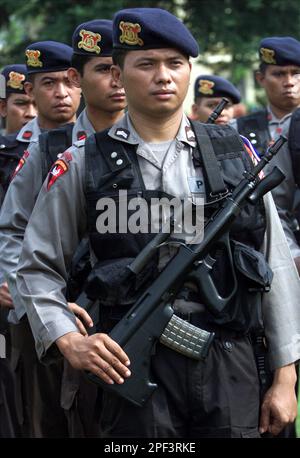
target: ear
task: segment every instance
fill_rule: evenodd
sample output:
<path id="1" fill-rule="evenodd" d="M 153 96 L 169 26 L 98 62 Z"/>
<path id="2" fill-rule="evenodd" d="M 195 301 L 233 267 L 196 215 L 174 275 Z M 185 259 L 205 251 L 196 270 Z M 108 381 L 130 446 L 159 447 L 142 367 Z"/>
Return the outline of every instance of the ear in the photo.
<path id="1" fill-rule="evenodd" d="M 33 84 L 30 82 L 25 82 L 24 85 L 24 89 L 27 95 L 31 97 L 33 97 Z"/>
<path id="2" fill-rule="evenodd" d="M 122 73 L 122 72 L 121 68 L 117 65 L 112 65 L 111 68 L 111 72 L 113 81 L 118 88 L 123 88 Z"/>
<path id="3" fill-rule="evenodd" d="M 263 73 L 259 71 L 258 70 L 255 74 L 255 77 L 258 84 L 263 87 L 264 85 L 264 81 L 265 77 Z"/>
<path id="4" fill-rule="evenodd" d="M 67 71 L 68 78 L 73 85 L 78 88 L 82 87 L 81 86 L 81 77 L 80 73 L 75 69 L 76 68 L 70 67 Z"/>
<path id="5" fill-rule="evenodd" d="M 5 117 L 7 116 L 7 105 L 6 100 L 2 99 L 0 99 L 0 116 L 4 118 Z"/>
<path id="6" fill-rule="evenodd" d="M 194 103 L 191 108 L 192 112 L 192 114 L 193 118 L 197 118 L 198 114 L 198 105 L 195 103 Z"/>

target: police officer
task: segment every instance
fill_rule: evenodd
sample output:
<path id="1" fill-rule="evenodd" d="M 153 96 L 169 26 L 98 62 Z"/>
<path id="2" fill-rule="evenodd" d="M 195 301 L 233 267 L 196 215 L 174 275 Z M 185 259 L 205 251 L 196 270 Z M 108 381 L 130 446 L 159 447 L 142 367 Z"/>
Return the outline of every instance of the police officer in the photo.
<path id="1" fill-rule="evenodd" d="M 259 57 L 260 63 L 259 70 L 256 74 L 256 79 L 265 92 L 268 104 L 266 108 L 233 121 L 232 124 L 240 133 L 248 138 L 259 153 L 263 153 L 271 142 L 277 139 L 280 134 L 288 135 L 292 114 L 300 104 L 300 42 L 292 37 L 268 37 L 261 40 L 259 48 Z M 285 181 L 272 191 L 273 195 L 290 248 L 299 273 L 300 271 L 300 250 L 295 238 L 294 231 L 297 225 L 293 216 L 293 208 L 295 193 L 295 182 L 290 155 L 287 146 L 284 146 L 272 163 L 279 166 L 286 176 Z"/>
<path id="2" fill-rule="evenodd" d="M 0 307 L 0 387 L 0 437 L 12 438 L 19 437 L 20 433 L 19 423 L 17 413 L 15 394 L 15 381 L 14 374 L 9 361 L 9 350 L 10 352 L 9 336 L 7 320 L 7 307 Z M 6 84 L 5 77 L 0 73 L 0 98 L 5 100 L 6 96 L 5 88 Z M 8 290 L 1 293 L 1 298 L 4 302 L 11 303 L 11 299 Z M 4 190 L 0 185 L 0 190 L 3 191 L 3 197 L 4 195 Z"/>
<path id="3" fill-rule="evenodd" d="M 73 314 L 68 311 L 64 295 L 68 266 L 79 240 L 88 230 L 91 244 L 93 264 L 97 262 L 97 275 L 107 287 L 101 296 L 102 331 L 117 322 L 128 307 L 131 295 L 123 294 L 122 275 L 130 259 L 136 256 L 150 234 L 139 237 L 121 233 L 99 234 L 96 229 L 100 197 L 110 197 L 117 203 L 117 189 L 126 190 L 135 197 L 149 195 L 145 190 L 156 194 L 160 191 L 183 198 L 201 194 L 209 202 L 210 187 L 196 158 L 195 134 L 181 107 L 188 88 L 191 68 L 188 57 L 198 55 L 198 46 L 191 34 L 177 18 L 164 10 L 153 8 L 138 8 L 119 11 L 115 16 L 113 25 L 114 61 L 113 74 L 119 86 L 125 89 L 129 110 L 123 119 L 110 129 L 91 137 L 83 144 L 68 150 L 54 166 L 43 186 L 26 231 L 17 277 L 17 286 L 25 302 L 35 338 L 38 355 L 46 363 L 56 358 L 58 348 L 75 368 L 89 370 L 109 384 L 123 384 L 130 375 L 130 362 L 121 347 L 103 331 L 84 339 L 78 332 Z M 226 328 L 213 323 L 205 328 L 216 331 L 216 337 L 204 363 L 191 360 L 158 343 L 151 361 L 152 376 L 159 387 L 142 408 L 136 407 L 117 397 L 104 393 L 101 427 L 105 437 L 240 437 L 259 436 L 259 395 L 257 374 L 251 346 L 247 335 L 241 335 L 230 329 L 229 321 Z M 272 363 L 278 375 L 264 407 L 261 428 L 276 433 L 297 414 L 294 394 L 295 372 L 292 362 L 299 358 L 299 347 L 295 348 L 293 337 L 299 330 L 291 329 L 284 342 L 296 353 L 287 355 L 283 341 L 278 342 L 274 322 L 281 316 L 280 326 L 286 310 L 282 311 L 282 298 L 272 293 L 264 299 L 264 311 L 269 318 L 267 335 L 274 353 Z M 297 275 L 271 198 L 268 194 L 265 199 L 265 211 L 251 210 L 251 227 L 241 218 L 239 227 L 245 243 L 257 247 L 262 243 L 266 222 L 271 236 L 266 238 L 268 260 L 274 269 L 274 279 L 280 290 L 285 274 L 289 284 L 288 298 L 289 310 L 294 306 L 299 290 Z M 211 140 L 225 175 L 239 179 L 243 169 L 252 163 L 240 140 L 228 126 L 207 126 L 205 136 Z M 198 320 L 199 327 L 204 327 L 208 312 L 201 298 L 201 291 L 191 291 L 173 303 L 177 313 Z M 159 267 L 169 260 L 173 246 L 164 246 L 159 254 Z M 285 261 L 278 266 L 278 250 L 285 253 Z M 195 183 L 201 179 L 205 185 L 199 190 L 195 188 Z M 134 284 L 126 285 L 125 292 L 134 288 Z M 279 393 L 282 409 L 277 410 Z M 274 242 L 273 237 L 277 238 L 280 248 Z M 222 271 L 218 278 L 222 282 Z"/>
<path id="4" fill-rule="evenodd" d="M 214 75 L 201 75 L 196 78 L 194 85 L 194 103 L 192 106 L 192 119 L 194 119 L 202 122 L 206 122 L 212 112 L 221 101 L 223 97 L 228 98 L 228 103 L 222 111 L 220 115 L 216 120 L 216 124 L 226 124 L 234 118 L 234 105 L 240 103 L 241 99 L 240 91 L 229 81 L 222 77 Z"/>
<path id="5" fill-rule="evenodd" d="M 5 128 L 2 136 L 0 134 L 0 186 L 3 191 L 2 200 L 0 197 L 0 203 L 2 203 L 7 187 L 9 179 L 20 158 L 20 153 L 18 146 L 17 133 L 24 125 L 36 116 L 36 109 L 34 103 L 33 98 L 27 95 L 25 91 L 25 83 L 27 79 L 26 65 L 16 64 L 7 66 L 3 69 L 2 74 L 5 79 L 5 86 L 6 92 L 5 96 L 0 99 L 0 114 L 5 122 Z"/>
<path id="6" fill-rule="evenodd" d="M 0 227 L 3 245 L 2 252 L 4 256 L 14 250 L 14 261 L 10 257 L 8 265 L 4 260 L 2 265 L 10 285 L 18 315 L 21 316 L 25 313 L 15 288 L 15 273 L 23 235 L 36 198 L 51 164 L 55 159 L 49 151 L 49 142 L 56 152 L 65 150 L 61 139 L 65 138 L 64 142 L 71 142 L 84 138 L 97 130 L 101 130 L 110 126 L 123 115 L 123 111 L 126 102 L 124 90 L 117 88 L 112 79 L 110 68 L 112 64 L 112 22 L 107 20 L 93 20 L 79 25 L 74 32 L 72 40 L 73 48 L 72 67 L 68 69 L 68 77 L 75 87 L 82 88 L 86 107 L 80 115 L 72 129 L 72 140 L 66 140 L 69 128 L 53 129 L 44 134 L 36 141 L 31 142 L 29 149 L 29 156 L 26 164 L 12 181 L 5 204 L 14 210 L 0 221 Z M 81 380 L 72 368 L 65 367 L 63 382 L 62 404 L 66 411 L 69 425 L 69 435 L 78 437 L 92 434 L 85 419 L 91 415 L 92 409 L 91 403 L 93 386 L 88 385 L 85 391 L 85 379 Z M 80 395 L 75 400 L 76 390 L 76 378 L 82 389 Z M 74 291 L 69 291 L 69 300 L 72 301 Z M 31 190 L 31 198 L 27 199 L 29 186 Z M 43 150 L 43 145 L 47 145 L 48 150 Z M 17 241 L 11 234 L 17 235 Z"/>
<path id="7" fill-rule="evenodd" d="M 37 113 L 33 98 L 26 94 L 25 89 L 25 83 L 27 81 L 27 70 L 25 64 L 13 64 L 5 67 L 2 72 L 6 80 L 6 98 L 1 100 L 0 101 L 0 114 L 5 121 L 5 133 L 9 134 L 17 132 L 27 123 L 35 117 Z"/>
<path id="8" fill-rule="evenodd" d="M 15 369 L 19 392 L 19 415 L 22 420 L 22 435 L 26 437 L 46 437 L 67 436 L 67 427 L 65 417 L 60 407 L 61 369 L 62 363 L 53 366 L 47 370 L 38 363 L 34 350 L 34 345 L 28 323 L 23 313 L 18 311 L 16 303 L 11 302 L 3 305 L 13 308 L 10 313 L 12 349 L 11 359 L 13 368 Z M 67 75 L 67 70 L 71 65 L 72 48 L 62 43 L 50 41 L 32 43 L 26 50 L 28 81 L 24 86 L 29 95 L 34 98 L 38 111 L 38 116 L 23 127 L 17 137 L 19 151 L 24 153 L 14 173 L 15 176 L 23 167 L 30 154 L 29 142 L 37 140 L 42 130 L 54 128 L 75 119 L 80 100 L 81 91 L 70 82 Z M 15 197 L 9 192 L 3 204 L 0 219 L 2 224 L 6 225 L 12 215 L 11 198 L 14 203 L 14 209 L 20 210 L 21 201 L 16 204 Z M 8 247 L 8 264 L 1 265 L 1 270 L 4 274 L 10 263 L 14 264 L 19 255 Z M 27 183 L 26 200 L 31 201 L 30 189 L 32 183 Z M 18 242 L 17 247 L 21 245 L 21 240 L 18 232 L 13 235 Z M 1 287 L 1 293 L 7 293 L 7 285 L 5 282 Z M 22 221 L 21 214 L 18 222 Z M 1 256 L 1 261 L 5 259 Z"/>

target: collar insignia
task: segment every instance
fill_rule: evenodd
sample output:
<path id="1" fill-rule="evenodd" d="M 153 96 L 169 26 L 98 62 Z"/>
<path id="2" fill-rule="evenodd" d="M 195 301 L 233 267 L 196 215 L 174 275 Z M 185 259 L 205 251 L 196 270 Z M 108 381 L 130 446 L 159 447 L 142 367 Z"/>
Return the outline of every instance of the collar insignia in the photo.
<path id="1" fill-rule="evenodd" d="M 194 141 L 196 140 L 193 130 L 192 131 L 191 127 L 187 126 L 185 128 L 187 141 Z"/>
<path id="2" fill-rule="evenodd" d="M 129 138 L 130 134 L 131 133 L 127 130 L 122 128 L 118 128 L 117 130 L 116 128 L 115 135 L 120 138 L 124 138 L 126 140 Z"/>

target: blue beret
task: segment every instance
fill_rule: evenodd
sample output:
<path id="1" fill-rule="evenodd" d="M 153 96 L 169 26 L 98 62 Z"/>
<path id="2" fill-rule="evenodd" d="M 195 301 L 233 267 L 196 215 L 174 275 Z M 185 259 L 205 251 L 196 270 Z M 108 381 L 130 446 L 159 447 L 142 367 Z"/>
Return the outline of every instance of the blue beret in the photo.
<path id="1" fill-rule="evenodd" d="M 25 94 L 24 86 L 24 82 L 27 81 L 27 70 L 26 65 L 20 64 L 14 64 L 4 67 L 1 73 L 5 78 L 6 92 L 6 96 L 10 94 L 10 93 L 14 93 Z"/>
<path id="2" fill-rule="evenodd" d="M 27 47 L 25 53 L 27 60 L 26 64 L 27 66 L 27 73 L 29 74 L 51 72 L 67 70 L 71 65 L 71 60 L 73 52 L 71 47 L 63 43 L 52 41 L 44 41 L 38 42 L 32 44 Z"/>
<path id="3" fill-rule="evenodd" d="M 197 57 L 199 53 L 198 44 L 192 35 L 182 22 L 176 17 L 165 10 L 157 8 L 134 8 L 130 9 L 125 9 L 118 12 L 114 15 L 113 22 L 113 47 L 118 49 L 133 50 L 143 50 L 161 48 L 176 48 L 188 56 Z"/>
<path id="4" fill-rule="evenodd" d="M 108 20 L 93 20 L 80 24 L 74 31 L 72 39 L 73 53 L 75 54 L 89 56 L 98 56 L 103 57 L 112 55 L 112 21 Z"/>
<path id="5" fill-rule="evenodd" d="M 281 66 L 291 65 L 295 65 L 300 66 L 300 42 L 294 38 L 290 37 L 269 37 L 262 40 L 260 44 L 259 51 L 259 57 L 261 62 L 265 64 L 269 64 Z"/>
<path id="6" fill-rule="evenodd" d="M 195 81 L 194 88 L 194 92 L 195 98 L 200 97 L 229 97 L 233 103 L 239 103 L 241 100 L 241 95 L 237 88 L 230 82 L 224 78 L 219 76 L 211 75 L 199 75 Z"/>

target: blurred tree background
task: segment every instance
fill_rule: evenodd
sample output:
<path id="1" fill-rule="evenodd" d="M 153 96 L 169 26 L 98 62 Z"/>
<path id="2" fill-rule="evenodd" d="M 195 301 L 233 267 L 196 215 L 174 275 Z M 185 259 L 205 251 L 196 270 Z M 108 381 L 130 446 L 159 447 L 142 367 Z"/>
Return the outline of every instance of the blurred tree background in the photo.
<path id="1" fill-rule="evenodd" d="M 160 7 L 178 15 L 191 30 L 198 41 L 201 49 L 200 63 L 207 65 L 216 73 L 224 74 L 241 87 L 241 83 L 250 69 L 254 68 L 257 60 L 257 50 L 260 39 L 266 36 L 281 36 L 290 35 L 300 40 L 300 0 L 153 0 L 25 0 L 0 0 L 0 67 L 11 63 L 24 61 L 24 47 L 31 42 L 40 40 L 51 39 L 71 44 L 72 32 L 79 23 L 88 20 L 98 18 L 112 18 L 114 12 L 120 9 L 130 7 Z M 212 56 L 219 56 L 216 60 L 212 61 Z"/>

